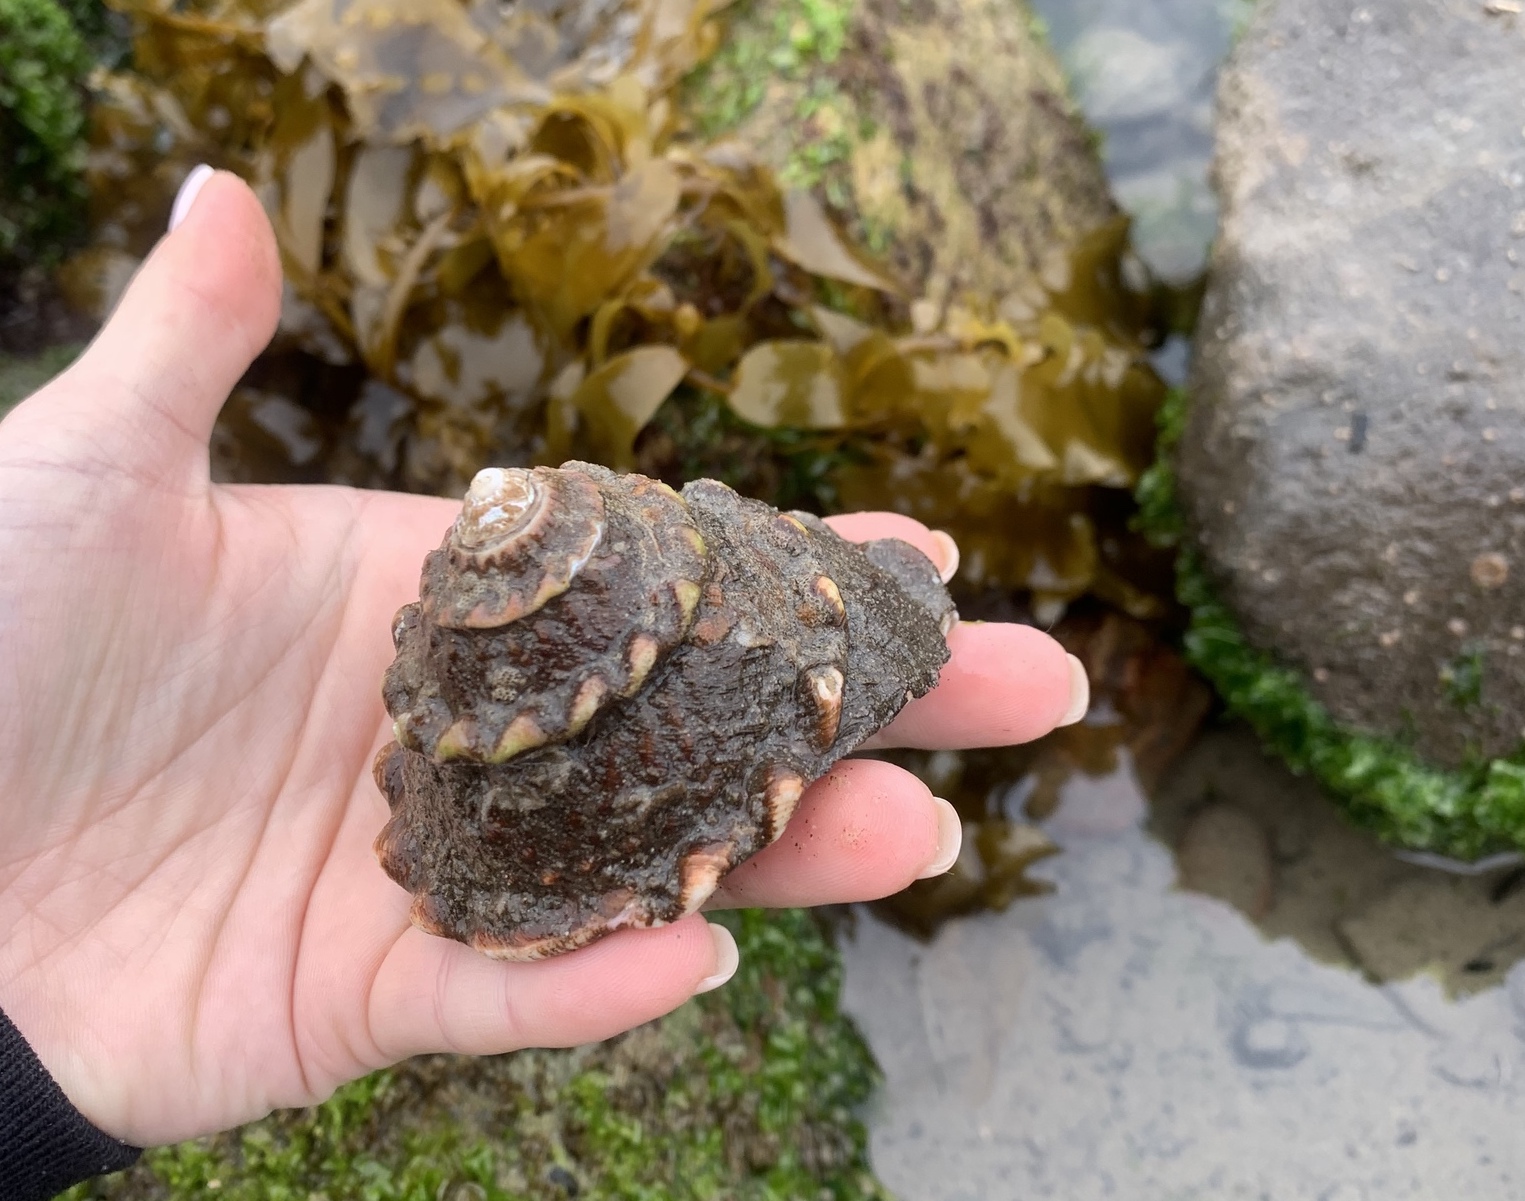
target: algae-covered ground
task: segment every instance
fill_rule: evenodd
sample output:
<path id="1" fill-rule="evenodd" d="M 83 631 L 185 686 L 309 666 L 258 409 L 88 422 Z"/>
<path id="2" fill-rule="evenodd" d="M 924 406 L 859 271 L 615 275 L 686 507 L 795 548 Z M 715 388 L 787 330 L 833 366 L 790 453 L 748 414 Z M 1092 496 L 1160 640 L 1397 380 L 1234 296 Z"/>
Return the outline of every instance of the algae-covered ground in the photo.
<path id="1" fill-rule="evenodd" d="M 855 1115 L 876 1079 L 869 1053 L 839 1010 L 840 964 L 815 918 L 801 911 L 746 911 L 718 916 L 737 934 L 742 964 L 733 981 L 664 1018 L 610 1042 L 569 1051 L 532 1051 L 485 1059 L 440 1056 L 414 1060 L 355 1083 L 314 1109 L 287 1112 L 217 1137 L 148 1152 L 140 1166 L 121 1175 L 77 1187 L 68 1200 L 177 1201 L 216 1196 L 253 1201 L 547 1201 L 885 1201 L 865 1162 L 864 1132 Z"/>

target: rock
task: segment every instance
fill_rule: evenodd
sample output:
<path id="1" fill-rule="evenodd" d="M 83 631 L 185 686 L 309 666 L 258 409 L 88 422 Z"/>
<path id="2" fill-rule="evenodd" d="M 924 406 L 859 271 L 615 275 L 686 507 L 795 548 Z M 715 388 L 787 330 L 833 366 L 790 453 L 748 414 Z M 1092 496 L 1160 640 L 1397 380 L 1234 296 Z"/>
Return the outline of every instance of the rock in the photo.
<path id="1" fill-rule="evenodd" d="M 1271 845 L 1266 830 L 1253 816 L 1230 804 L 1212 803 L 1201 810 L 1189 821 L 1176 851 L 1182 887 L 1227 901 L 1253 919 L 1264 917 L 1273 902 L 1274 875 Z"/>
<path id="2" fill-rule="evenodd" d="M 1405 743 L 1434 765 L 1449 768 L 1517 751 L 1525 725 L 1525 505 L 1525 220 L 1525 17 L 1471 0 L 1403 0 L 1359 7 L 1343 0 L 1266 0 L 1227 68 L 1221 84 L 1217 178 L 1223 214 L 1192 372 L 1193 408 L 1177 461 L 1184 512 L 1215 583 L 1252 644 L 1301 671 L 1311 692 L 1345 728 Z"/>
<path id="3" fill-rule="evenodd" d="M 816 187 L 874 251 L 887 254 L 915 295 L 941 299 L 967 292 L 999 297 L 1026 290 L 1040 274 L 1053 287 L 1077 241 L 1118 217 L 1092 141 L 1068 96 L 1063 71 L 1037 35 L 1024 5 L 996 0 L 829 0 L 815 5 L 793 0 L 751 0 L 733 17 L 715 60 L 690 85 L 683 104 L 706 133 L 727 133 L 758 152 L 791 184 Z"/>
<path id="4" fill-rule="evenodd" d="M 1412 875 L 1338 922 L 1337 930 L 1371 980 L 1384 981 L 1403 979 L 1423 971 L 1439 978 L 1451 993 L 1475 991 L 1498 984 L 1517 960 L 1518 948 L 1525 944 L 1525 893 L 1518 868 L 1478 876 L 1449 876 L 1432 872 Z"/>

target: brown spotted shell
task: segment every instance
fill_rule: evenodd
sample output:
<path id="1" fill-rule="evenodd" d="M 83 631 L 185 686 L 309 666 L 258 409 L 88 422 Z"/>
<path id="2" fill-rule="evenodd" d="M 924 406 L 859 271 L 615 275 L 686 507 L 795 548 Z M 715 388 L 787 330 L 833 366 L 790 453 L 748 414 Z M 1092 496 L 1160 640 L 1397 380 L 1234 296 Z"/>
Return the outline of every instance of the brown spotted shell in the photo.
<path id="1" fill-rule="evenodd" d="M 782 513 L 706 479 L 677 492 L 657 481 L 572 462 L 559 469 L 489 469 L 476 476 L 457 522 L 424 564 L 419 601 L 400 610 L 393 630 L 398 653 L 382 689 L 398 738 L 377 757 L 376 776 L 393 812 L 376 845 L 387 874 L 414 894 L 414 924 L 502 959 L 535 959 L 574 949 L 618 928 L 663 925 L 701 906 L 728 870 L 779 837 L 805 787 L 935 683 L 948 654 L 944 636 L 957 616 L 931 562 L 901 541 L 848 544 L 808 513 Z"/>

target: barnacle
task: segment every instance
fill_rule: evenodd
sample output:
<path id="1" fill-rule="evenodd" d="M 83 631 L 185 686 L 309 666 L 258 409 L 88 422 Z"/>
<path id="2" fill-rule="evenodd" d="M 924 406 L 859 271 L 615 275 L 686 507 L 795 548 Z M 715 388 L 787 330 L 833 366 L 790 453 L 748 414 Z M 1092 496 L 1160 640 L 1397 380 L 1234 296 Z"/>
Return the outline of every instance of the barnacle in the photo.
<path id="1" fill-rule="evenodd" d="M 387 874 L 414 893 L 414 924 L 502 959 L 536 959 L 579 947 L 617 928 L 662 925 L 700 907 L 729 869 L 780 837 L 807 785 L 937 682 L 956 612 L 931 562 L 896 539 L 851 545 L 810 514 L 780 512 L 710 479 L 689 483 L 680 494 L 659 481 L 574 461 L 559 468 L 489 468 L 477 474 L 445 542 L 425 560 L 419 602 L 403 607 L 393 630 L 398 653 L 383 686 L 397 739 L 379 755 L 375 775 L 393 810 L 376 846 Z"/>

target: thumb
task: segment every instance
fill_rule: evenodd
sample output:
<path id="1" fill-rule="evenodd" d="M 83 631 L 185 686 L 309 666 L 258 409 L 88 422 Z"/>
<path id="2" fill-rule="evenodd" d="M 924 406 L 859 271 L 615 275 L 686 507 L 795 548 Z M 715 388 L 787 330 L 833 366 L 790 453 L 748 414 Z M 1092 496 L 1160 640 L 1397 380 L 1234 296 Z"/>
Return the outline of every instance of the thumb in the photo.
<path id="1" fill-rule="evenodd" d="M 104 327 L 74 366 L 60 380 L 59 393 L 48 403 L 54 419 L 73 418 L 101 449 L 137 472 L 157 477 L 191 468 L 205 478 L 208 441 L 214 420 L 232 388 L 274 334 L 281 306 L 281 270 L 274 235 L 261 205 L 247 185 L 231 174 L 199 167 L 187 178 L 175 203 L 170 230 L 142 264 Z"/>

